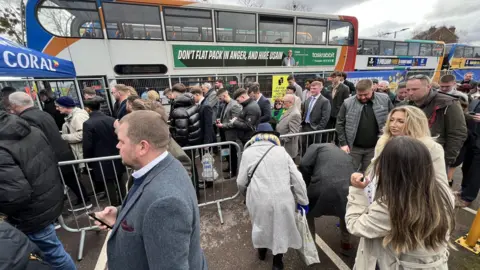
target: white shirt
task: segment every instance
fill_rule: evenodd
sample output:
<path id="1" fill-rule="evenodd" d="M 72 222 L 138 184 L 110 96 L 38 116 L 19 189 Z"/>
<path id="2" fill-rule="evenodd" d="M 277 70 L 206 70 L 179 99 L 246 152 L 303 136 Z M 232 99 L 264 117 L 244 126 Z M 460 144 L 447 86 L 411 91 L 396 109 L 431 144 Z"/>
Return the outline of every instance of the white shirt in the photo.
<path id="1" fill-rule="evenodd" d="M 254 100 L 257 102 L 258 104 L 258 102 L 262 96 L 261 92 L 258 98 L 259 99 Z"/>
<path id="2" fill-rule="evenodd" d="M 145 166 L 138 170 L 131 174 L 133 178 L 137 179 L 143 176 L 147 173 L 157 165 L 164 159 L 168 156 L 168 151 L 166 151 L 160 155 Z"/>
<path id="3" fill-rule="evenodd" d="M 201 97 L 201 98 L 197 104 L 197 105 L 201 104 L 204 99 L 204 97 Z"/>

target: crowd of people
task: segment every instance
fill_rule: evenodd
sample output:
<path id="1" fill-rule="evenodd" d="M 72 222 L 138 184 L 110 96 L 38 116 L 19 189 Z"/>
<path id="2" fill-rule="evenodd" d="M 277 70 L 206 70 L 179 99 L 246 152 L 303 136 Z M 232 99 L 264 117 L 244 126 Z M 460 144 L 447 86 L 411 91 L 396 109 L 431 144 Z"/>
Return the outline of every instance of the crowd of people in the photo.
<path id="1" fill-rule="evenodd" d="M 269 249 L 273 255 L 272 269 L 284 269 L 283 256 L 289 248 L 302 248 L 302 237 L 295 222 L 296 210 L 305 213 L 311 233 L 315 235 L 315 218 L 327 215 L 340 218 L 341 249 L 346 252 L 354 248 L 350 240 L 352 234 L 361 238 L 357 253 L 356 265 L 358 269 L 395 269 L 400 266 L 445 269 L 448 259 L 448 236 L 455 226 L 454 207 L 466 207 L 475 199 L 480 188 L 478 177 L 480 149 L 477 127 L 480 120 L 480 101 L 476 84 L 468 73 L 458 87 L 453 74 L 441 77 L 438 89 L 433 89 L 431 79 L 423 74 L 410 77 L 392 93 L 387 82 L 365 79 L 353 84 L 343 72 L 333 72 L 329 79 L 332 83 L 328 88 L 324 78 L 308 79 L 304 90 L 291 75 L 285 96 L 271 103 L 262 93 L 262 86 L 255 81 L 233 91 L 225 90 L 222 80 L 190 87 L 177 83 L 163 93 L 170 101 L 170 113 L 163 107 L 158 92 L 151 90 L 139 96 L 133 87 L 121 84 L 110 87 L 115 102 L 113 108 L 91 88 L 83 88 L 84 108 L 79 108 L 71 97 L 54 98 L 47 90 L 39 92 L 44 110 L 36 108 L 30 95 L 11 88 L 2 88 L 2 103 L 6 111 L 0 111 L 0 239 L 13 236 L 25 243 L 23 251 L 12 246 L 15 255 L 4 263 L 8 269 L 21 269 L 16 265 L 38 264 L 55 269 L 75 269 L 75 265 L 56 236 L 54 223 L 63 210 L 65 185 L 76 195 L 70 211 L 91 208 L 90 197 L 80 178 L 83 173 L 91 176 L 95 195 L 104 194 L 111 205 L 94 215 L 104 223 L 96 222 L 102 229 L 113 228 L 107 245 L 108 265 L 110 269 L 207 269 L 207 263 L 200 245 L 200 218 L 197 204 L 200 189 L 209 188 L 213 183 L 203 182 L 195 161 L 196 151 L 181 149 L 187 146 L 200 146 L 221 141 L 231 141 L 241 146 L 242 153 L 230 147 L 229 168 L 224 169 L 224 179 L 235 177 L 239 190 L 246 198 L 245 202 L 252 222 L 252 241 L 260 260 L 265 260 Z M 80 163 L 74 166 L 57 166 L 59 161 L 77 160 L 120 155 L 121 160 Z M 462 190 L 451 191 L 453 172 L 462 163 Z M 329 129 L 336 131 L 336 139 L 315 134 Z M 295 136 L 300 132 L 309 132 L 304 136 Z M 134 172 L 129 177 L 126 166 Z"/>

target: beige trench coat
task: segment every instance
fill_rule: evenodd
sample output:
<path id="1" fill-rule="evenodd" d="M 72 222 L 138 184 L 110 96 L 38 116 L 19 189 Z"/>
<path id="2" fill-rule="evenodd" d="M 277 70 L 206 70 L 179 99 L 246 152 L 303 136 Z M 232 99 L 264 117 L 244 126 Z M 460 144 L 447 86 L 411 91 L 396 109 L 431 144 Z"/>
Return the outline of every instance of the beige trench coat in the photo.
<path id="1" fill-rule="evenodd" d="M 354 187 L 350 187 L 347 206 L 346 217 L 347 228 L 349 232 L 361 238 L 358 248 L 355 263 L 355 269 L 364 270 L 374 270 L 377 262 L 381 270 L 388 269 L 434 269 L 441 270 L 448 269 L 448 253 L 447 246 L 448 236 L 446 236 L 445 243 L 442 247 L 437 250 L 432 250 L 420 249 L 396 256 L 388 246 L 384 248 L 382 243 L 383 239 L 391 229 L 389 215 L 387 208 L 379 204 L 375 201 L 370 206 L 368 199 L 363 190 Z M 436 180 L 443 191 L 447 193 L 452 207 L 454 206 L 454 197 L 447 180 L 443 149 L 439 144 L 428 138 L 420 139 L 428 148 L 432 157 Z M 376 157 L 384 149 L 376 148 Z"/>
<path id="2" fill-rule="evenodd" d="M 82 143 L 83 139 L 83 123 L 89 119 L 89 114 L 85 110 L 78 108 L 74 108 L 72 112 L 65 118 L 65 122 L 62 127 L 62 139 L 68 142 L 73 152 L 76 160 L 83 159 L 83 147 Z M 84 163 L 78 165 L 81 168 L 85 167 Z"/>

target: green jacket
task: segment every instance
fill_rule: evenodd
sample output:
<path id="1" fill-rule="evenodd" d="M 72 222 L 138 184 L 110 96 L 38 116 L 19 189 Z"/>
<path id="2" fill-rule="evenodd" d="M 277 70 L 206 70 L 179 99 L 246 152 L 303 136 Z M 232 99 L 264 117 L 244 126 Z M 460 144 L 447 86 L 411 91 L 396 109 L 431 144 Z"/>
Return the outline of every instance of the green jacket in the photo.
<path id="1" fill-rule="evenodd" d="M 467 128 L 464 113 L 457 98 L 449 95 L 437 92 L 432 90 L 423 104 L 420 107 L 411 101 L 404 101 L 401 105 L 410 105 L 418 107 L 423 110 L 427 117 L 432 137 L 436 137 L 436 141 L 443 146 L 445 154 L 445 160 L 447 165 L 450 165 L 454 163 L 467 137 Z"/>

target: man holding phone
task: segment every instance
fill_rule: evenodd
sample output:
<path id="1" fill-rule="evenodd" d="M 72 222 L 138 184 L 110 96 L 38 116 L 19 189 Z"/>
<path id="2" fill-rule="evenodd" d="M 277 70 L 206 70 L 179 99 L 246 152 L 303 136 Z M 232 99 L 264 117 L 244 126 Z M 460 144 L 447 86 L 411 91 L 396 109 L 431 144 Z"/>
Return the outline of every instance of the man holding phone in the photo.
<path id="1" fill-rule="evenodd" d="M 95 213 L 96 218 L 113 227 L 107 246 L 108 268 L 113 269 L 131 270 L 146 269 L 207 269 L 206 263 L 203 252 L 200 246 L 200 220 L 196 195 L 188 174 L 179 161 L 166 151 L 169 140 L 169 134 L 168 127 L 160 114 L 152 111 L 134 111 L 121 119 L 116 130 L 119 141 L 118 146 L 123 163 L 134 170 L 133 176 L 133 184 L 122 206 L 118 208 L 109 206 L 100 212 Z M 94 222 L 102 229 L 108 228 L 100 222 Z"/>

